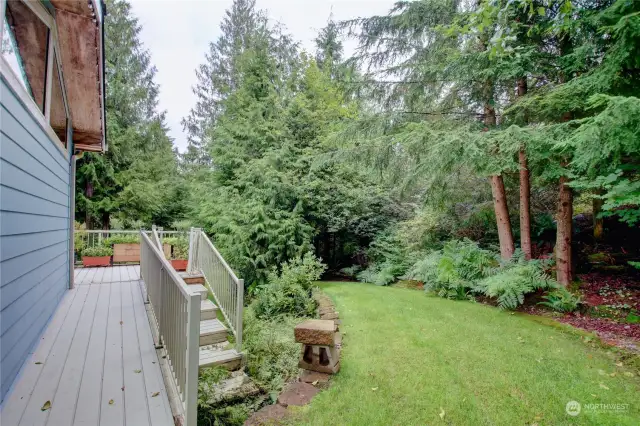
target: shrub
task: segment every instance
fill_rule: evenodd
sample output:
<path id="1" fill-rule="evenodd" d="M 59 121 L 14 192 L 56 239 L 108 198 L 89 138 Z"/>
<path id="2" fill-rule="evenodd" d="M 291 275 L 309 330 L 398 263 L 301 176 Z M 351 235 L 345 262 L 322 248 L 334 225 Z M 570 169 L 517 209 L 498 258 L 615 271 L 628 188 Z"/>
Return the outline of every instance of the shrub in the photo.
<path id="1" fill-rule="evenodd" d="M 83 256 L 90 257 L 97 257 L 110 256 L 113 254 L 113 250 L 109 247 L 103 247 L 98 246 L 94 247 L 89 247 L 84 249 L 82 253 Z"/>
<path id="2" fill-rule="evenodd" d="M 253 304 L 256 315 L 260 318 L 270 318 L 281 315 L 290 315 L 296 317 L 313 316 L 316 304 L 311 294 L 313 283 L 319 279 L 326 266 L 311 254 L 307 254 L 301 258 L 295 259 L 284 264 L 279 275 L 274 269 L 269 273 L 267 284 L 258 287 L 257 295 Z"/>
<path id="3" fill-rule="evenodd" d="M 345 276 L 352 278 L 357 278 L 357 274 L 362 271 L 362 267 L 359 265 L 352 265 L 352 266 L 340 269 L 340 273 Z"/>
<path id="4" fill-rule="evenodd" d="M 166 237 L 168 238 L 163 238 L 162 243 L 167 244 L 172 246 L 172 252 L 171 259 L 188 259 L 189 247 L 189 240 L 184 237 Z"/>
<path id="5" fill-rule="evenodd" d="M 140 242 L 140 238 L 138 234 L 123 234 L 121 235 L 115 235 L 111 237 L 107 238 L 103 240 L 103 245 L 107 247 L 112 247 L 113 244 L 132 244 Z"/>
<path id="6" fill-rule="evenodd" d="M 511 310 L 515 309 L 524 302 L 525 295 L 541 289 L 555 288 L 557 286 L 544 271 L 543 266 L 540 261 L 526 261 L 522 255 L 516 254 L 513 261 L 506 264 L 493 275 L 483 279 L 475 287 L 475 291 L 483 294 L 488 297 L 497 298 L 498 306 L 501 309 L 507 309 Z"/>
<path id="7" fill-rule="evenodd" d="M 458 241 L 454 239 L 444 244 L 442 251 L 435 251 L 427 255 L 414 264 L 410 270 L 403 278 L 424 282 L 425 291 L 434 293 L 441 297 L 456 299 L 465 299 L 470 297 L 470 293 L 477 281 L 492 274 L 498 264 L 497 256 L 493 252 L 482 249 L 474 242 L 467 240 Z"/>
<path id="8" fill-rule="evenodd" d="M 294 259 L 283 264 L 279 276 L 273 270 L 269 275 L 268 282 L 279 282 L 286 285 L 297 285 L 306 290 L 312 289 L 313 283 L 319 279 L 326 268 L 315 256 L 310 253 L 306 253 L 303 257 Z"/>
<path id="9" fill-rule="evenodd" d="M 546 301 L 537 303 L 540 305 L 546 306 L 555 311 L 564 313 L 576 311 L 582 303 L 582 301 L 580 297 L 573 294 L 563 287 L 558 287 L 543 297 Z"/>
<path id="10" fill-rule="evenodd" d="M 357 279 L 362 282 L 375 284 L 382 286 L 388 285 L 396 281 L 396 277 L 401 274 L 396 275 L 397 267 L 389 262 L 386 262 L 381 265 L 373 264 L 366 269 L 357 274 Z"/>
<path id="11" fill-rule="evenodd" d="M 246 354 L 248 372 L 259 386 L 269 393 L 278 392 L 290 377 L 294 377 L 298 372 L 298 359 L 301 347 L 295 342 L 293 328 L 302 320 L 293 317 L 284 315 L 277 318 L 260 318 L 256 313 L 252 305 L 245 310 L 244 318 L 243 347 Z"/>
<path id="12" fill-rule="evenodd" d="M 263 286 L 259 289 L 253 305 L 257 316 L 264 319 L 271 318 L 283 315 L 289 315 L 301 317 L 310 316 L 314 313 L 316 306 L 315 302 L 310 295 L 310 292 L 299 285 L 293 284 L 287 284 L 275 281 Z"/>

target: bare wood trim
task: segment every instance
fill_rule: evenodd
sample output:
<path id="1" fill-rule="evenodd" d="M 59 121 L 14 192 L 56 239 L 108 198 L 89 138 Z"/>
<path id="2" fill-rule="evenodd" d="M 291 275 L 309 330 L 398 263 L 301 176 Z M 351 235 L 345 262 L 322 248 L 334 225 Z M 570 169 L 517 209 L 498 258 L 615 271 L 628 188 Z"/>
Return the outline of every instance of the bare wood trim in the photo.
<path id="1" fill-rule="evenodd" d="M 74 144 L 74 147 L 79 150 L 83 151 L 94 152 L 102 152 L 102 150 L 101 146 L 97 145 L 78 144 Z"/>
<path id="2" fill-rule="evenodd" d="M 52 28 L 50 26 L 49 31 L 47 47 L 46 77 L 45 88 L 45 103 L 44 107 L 45 117 L 46 122 L 50 124 L 51 120 L 51 100 L 52 88 L 53 76 L 54 48 L 54 36 Z"/>
<path id="3" fill-rule="evenodd" d="M 39 19 L 45 23 L 50 30 L 54 29 L 54 19 L 52 15 L 48 13 L 48 12 L 40 2 L 30 1 L 22 1 Z"/>
<path id="4" fill-rule="evenodd" d="M 4 79 L 15 94 L 31 115 L 38 123 L 43 130 L 54 144 L 57 147 L 67 160 L 69 159 L 69 153 L 49 124 L 45 117 L 19 80 L 19 79 L 9 65 L 4 57 L 0 61 L 0 74 Z"/>

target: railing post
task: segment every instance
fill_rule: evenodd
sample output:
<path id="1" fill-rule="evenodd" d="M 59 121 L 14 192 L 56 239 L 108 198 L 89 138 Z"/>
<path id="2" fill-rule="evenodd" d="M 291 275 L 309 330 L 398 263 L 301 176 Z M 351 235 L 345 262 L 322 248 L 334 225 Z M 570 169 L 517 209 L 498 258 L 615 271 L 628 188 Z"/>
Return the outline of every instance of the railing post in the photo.
<path id="1" fill-rule="evenodd" d="M 185 426 L 197 426 L 197 411 L 198 389 L 199 355 L 199 337 L 200 315 L 200 308 L 201 296 L 198 294 L 190 294 L 188 306 L 188 325 L 186 355 L 186 382 L 184 391 Z"/>
<path id="2" fill-rule="evenodd" d="M 194 238 L 195 240 L 195 231 L 194 233 L 195 228 L 191 226 L 189 236 L 189 249 L 188 256 L 187 273 L 192 274 L 194 273 L 195 249 L 194 245 L 195 243 Z"/>
<path id="3" fill-rule="evenodd" d="M 240 278 L 237 282 L 237 292 L 236 323 L 235 327 L 236 333 L 236 351 L 241 352 L 242 341 L 243 325 L 243 308 L 244 286 L 244 280 Z"/>

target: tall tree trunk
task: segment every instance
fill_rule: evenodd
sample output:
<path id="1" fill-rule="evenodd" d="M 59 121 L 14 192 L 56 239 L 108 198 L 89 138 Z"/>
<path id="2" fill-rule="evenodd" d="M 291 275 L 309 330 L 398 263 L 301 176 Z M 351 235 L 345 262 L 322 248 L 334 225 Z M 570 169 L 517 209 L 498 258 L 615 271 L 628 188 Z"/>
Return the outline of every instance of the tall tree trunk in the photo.
<path id="1" fill-rule="evenodd" d="M 510 259 L 515 251 L 515 247 L 510 223 L 505 189 L 503 179 L 501 175 L 495 175 L 490 177 L 491 186 L 497 225 L 501 256 L 504 259 Z"/>
<path id="2" fill-rule="evenodd" d="M 561 176 L 559 180 L 559 192 L 557 213 L 556 220 L 557 224 L 556 245 L 555 250 L 556 256 L 557 280 L 561 285 L 568 286 L 572 281 L 572 243 L 573 195 L 572 189 L 568 185 L 569 179 L 565 176 Z M 571 49 L 571 41 L 566 35 L 561 39 L 560 46 L 560 50 L 562 55 L 568 54 Z M 568 110 L 560 119 L 565 122 L 572 120 L 572 113 Z M 567 79 L 563 72 L 560 75 L 560 83 L 565 83 Z M 566 159 L 560 163 L 564 167 L 568 166 L 568 162 Z"/>
<path id="3" fill-rule="evenodd" d="M 505 189 L 502 175 L 491 175 L 490 179 L 492 194 L 500 247 L 501 257 L 504 259 L 510 259 L 515 251 L 515 247 L 509 215 Z M 485 125 L 489 128 L 496 125 L 496 117 L 495 110 L 488 101 L 484 106 L 485 121 Z"/>
<path id="4" fill-rule="evenodd" d="M 526 153 L 524 146 L 519 150 L 520 182 L 520 224 L 521 248 L 527 261 L 532 258 L 531 228 L 530 205 L 530 178 Z M 528 89 L 526 77 L 521 77 L 517 83 L 517 89 L 518 97 L 526 96 Z"/>
<path id="5" fill-rule="evenodd" d="M 110 228 L 110 215 L 108 212 L 104 212 L 102 216 L 103 228 L 103 230 L 109 230 Z"/>
<path id="6" fill-rule="evenodd" d="M 602 240 L 604 232 L 604 222 L 603 218 L 599 216 L 602 211 L 602 207 L 605 202 L 600 198 L 593 198 L 592 203 L 593 225 L 593 235 L 595 240 L 598 241 Z M 601 190 L 596 191 L 596 196 L 601 196 L 604 192 Z"/>
<path id="7" fill-rule="evenodd" d="M 88 207 L 86 207 L 85 216 L 85 229 L 90 230 L 92 226 L 91 217 L 90 211 Z M 92 197 L 93 193 L 93 187 L 90 181 L 87 181 L 85 187 L 85 196 L 88 200 Z"/>
<path id="8" fill-rule="evenodd" d="M 570 180 L 564 176 L 560 177 L 558 209 L 556 218 L 557 222 L 557 235 L 555 251 L 556 250 L 557 280 L 561 285 L 566 286 L 572 282 L 572 229 L 573 207 L 572 208 L 573 196 L 572 189 L 567 185 Z"/>

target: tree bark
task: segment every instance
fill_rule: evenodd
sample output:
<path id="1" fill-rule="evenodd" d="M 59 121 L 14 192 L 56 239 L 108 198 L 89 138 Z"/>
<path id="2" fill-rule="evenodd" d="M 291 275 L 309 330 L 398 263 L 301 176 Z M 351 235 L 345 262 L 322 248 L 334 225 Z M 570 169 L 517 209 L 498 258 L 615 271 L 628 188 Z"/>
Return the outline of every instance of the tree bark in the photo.
<path id="1" fill-rule="evenodd" d="M 520 175 L 520 220 L 521 248 L 527 261 L 532 258 L 531 226 L 530 207 L 530 180 L 526 153 L 521 149 L 519 153 Z"/>
<path id="2" fill-rule="evenodd" d="M 527 261 L 532 258 L 531 226 L 530 207 L 530 176 L 528 168 L 528 163 L 525 148 L 521 147 L 519 152 L 520 180 L 520 224 L 521 248 Z M 518 97 L 526 96 L 528 89 L 526 76 L 518 79 L 517 84 L 517 91 Z"/>
<path id="3" fill-rule="evenodd" d="M 501 255 L 502 259 L 510 259 L 515 251 L 515 247 L 509 215 L 505 189 L 502 175 L 491 175 L 490 180 L 495 214 Z M 485 121 L 485 125 L 489 128 L 496 125 L 496 117 L 495 110 L 491 104 L 487 102 L 484 107 Z"/>
<path id="4" fill-rule="evenodd" d="M 515 247 L 512 232 L 509 216 L 505 189 L 503 179 L 501 175 L 495 175 L 490 177 L 493 199 L 499 238 L 501 257 L 504 259 L 510 259 L 515 251 Z"/>
<path id="5" fill-rule="evenodd" d="M 597 216 L 601 213 L 604 202 L 601 198 L 593 198 L 592 203 L 593 225 L 593 235 L 595 240 L 598 241 L 602 240 L 604 233 L 604 222 L 603 218 Z M 598 196 L 602 195 L 602 191 L 596 191 L 596 195 Z"/>
<path id="6" fill-rule="evenodd" d="M 87 206 L 85 213 L 85 228 L 86 230 L 90 230 L 92 225 L 91 220 L 91 215 L 88 207 Z M 85 187 L 85 195 L 87 199 L 91 198 L 93 194 L 93 187 L 90 181 L 87 181 Z"/>
<path id="7" fill-rule="evenodd" d="M 573 207 L 572 208 L 573 196 L 572 190 L 568 185 L 569 179 L 563 175 L 560 179 L 558 208 L 556 217 L 557 223 L 556 255 L 557 273 L 557 280 L 561 285 L 566 286 L 572 282 L 572 229 Z"/>

